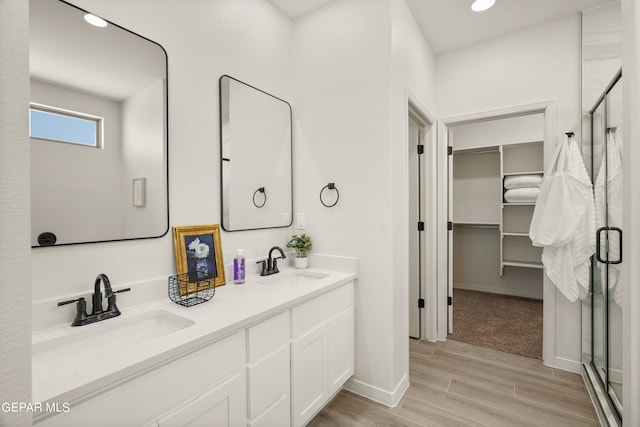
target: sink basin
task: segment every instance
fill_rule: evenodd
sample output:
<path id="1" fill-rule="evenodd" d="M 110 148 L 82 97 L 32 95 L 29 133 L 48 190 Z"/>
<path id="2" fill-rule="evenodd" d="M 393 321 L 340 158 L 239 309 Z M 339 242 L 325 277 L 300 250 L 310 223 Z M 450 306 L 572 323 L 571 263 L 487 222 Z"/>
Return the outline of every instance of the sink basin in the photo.
<path id="1" fill-rule="evenodd" d="M 34 371 L 42 370 L 51 372 L 70 367 L 84 366 L 99 363 L 103 360 L 112 358 L 152 341 L 190 326 L 196 322 L 164 310 L 153 310 L 131 317 L 118 317 L 93 324 L 74 328 L 64 335 L 37 343 L 32 346 L 32 363 Z"/>
<path id="2" fill-rule="evenodd" d="M 260 279 L 259 283 L 271 286 L 285 287 L 294 288 L 307 285 L 312 284 L 329 276 L 328 274 L 304 271 L 296 271 L 294 272 L 280 273 Z"/>

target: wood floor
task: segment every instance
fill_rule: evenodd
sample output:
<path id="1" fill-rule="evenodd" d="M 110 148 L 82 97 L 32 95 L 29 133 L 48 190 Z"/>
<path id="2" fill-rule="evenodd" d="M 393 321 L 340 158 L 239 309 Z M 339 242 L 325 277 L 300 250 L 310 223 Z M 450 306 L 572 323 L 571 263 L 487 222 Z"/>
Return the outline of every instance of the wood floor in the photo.
<path id="1" fill-rule="evenodd" d="M 410 386 L 397 407 L 390 408 L 343 390 L 309 423 L 311 427 L 358 426 L 459 426 L 517 427 L 534 426 L 600 426 L 598 420 L 580 375 L 544 366 L 541 361 L 453 340 L 435 343 L 410 340 Z"/>

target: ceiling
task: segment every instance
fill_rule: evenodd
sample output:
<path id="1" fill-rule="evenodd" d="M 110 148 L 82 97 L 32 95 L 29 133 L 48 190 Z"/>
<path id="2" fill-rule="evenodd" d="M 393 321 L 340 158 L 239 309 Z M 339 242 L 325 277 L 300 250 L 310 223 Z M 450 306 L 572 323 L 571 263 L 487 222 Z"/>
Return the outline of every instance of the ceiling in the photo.
<path id="1" fill-rule="evenodd" d="M 472 12 L 470 8 L 471 0 L 406 0 L 434 52 L 439 54 L 517 30 L 559 18 L 563 16 L 600 5 L 610 3 L 617 0 L 497 0 L 493 8 L 481 13 Z M 296 19 L 321 7 L 328 3 L 341 0 L 269 0 L 291 19 Z"/>

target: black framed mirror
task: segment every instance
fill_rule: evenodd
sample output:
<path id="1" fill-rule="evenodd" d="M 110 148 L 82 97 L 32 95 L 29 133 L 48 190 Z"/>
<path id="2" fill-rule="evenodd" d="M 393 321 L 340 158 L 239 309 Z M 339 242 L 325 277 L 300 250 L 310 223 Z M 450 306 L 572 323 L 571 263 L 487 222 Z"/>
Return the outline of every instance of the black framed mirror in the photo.
<path id="1" fill-rule="evenodd" d="M 128 240 L 165 236 L 169 228 L 168 189 L 168 139 L 167 56 L 165 50 L 157 43 L 108 21 L 102 20 L 67 2 L 56 0 L 30 0 L 30 68 L 31 86 L 30 131 L 32 151 L 32 247 Z"/>
<path id="2" fill-rule="evenodd" d="M 290 103 L 225 74 L 219 80 L 220 106 L 221 197 L 221 210 L 222 226 L 225 231 L 234 231 L 284 227 L 289 227 L 292 223 L 293 201 L 292 166 L 292 111 Z"/>

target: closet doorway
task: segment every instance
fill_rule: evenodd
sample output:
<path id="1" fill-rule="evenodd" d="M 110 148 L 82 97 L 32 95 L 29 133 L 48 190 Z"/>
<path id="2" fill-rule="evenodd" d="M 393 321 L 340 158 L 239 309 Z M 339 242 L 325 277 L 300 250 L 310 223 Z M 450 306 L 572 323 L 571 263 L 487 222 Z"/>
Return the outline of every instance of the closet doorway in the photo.
<path id="1" fill-rule="evenodd" d="M 447 337 L 543 360 L 544 332 L 552 319 L 544 319 L 545 281 L 541 258 L 541 248 L 533 247 L 528 236 L 529 227 L 549 151 L 550 115 L 547 110 L 553 103 L 532 105 L 445 120 L 446 137 L 448 149 L 448 224 Z"/>

